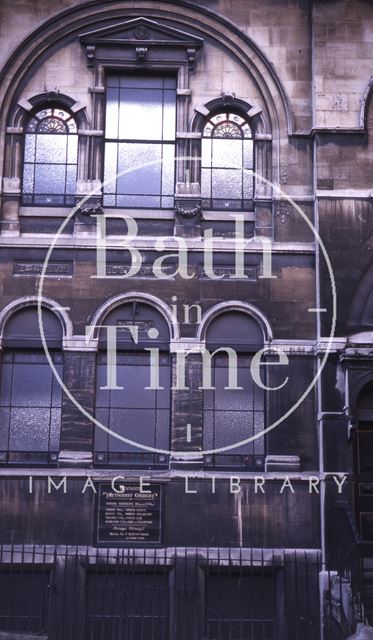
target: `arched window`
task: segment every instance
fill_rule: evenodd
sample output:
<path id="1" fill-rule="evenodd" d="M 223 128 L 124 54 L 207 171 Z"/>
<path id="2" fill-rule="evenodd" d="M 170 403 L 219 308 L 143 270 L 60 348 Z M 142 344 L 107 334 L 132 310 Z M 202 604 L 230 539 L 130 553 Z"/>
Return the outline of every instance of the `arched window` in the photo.
<path id="1" fill-rule="evenodd" d="M 113 366 L 115 379 L 109 381 L 110 371 L 108 365 L 108 328 L 101 328 L 99 335 L 99 350 L 96 383 L 96 417 L 101 423 L 120 435 L 133 441 L 153 448 L 170 450 L 170 405 L 171 371 L 169 349 L 170 336 L 168 324 L 163 316 L 152 306 L 143 302 L 133 301 L 119 306 L 112 310 L 100 324 L 106 327 L 116 327 L 116 358 Z M 158 455 L 127 443 L 106 433 L 100 427 L 96 427 L 95 440 L 95 464 L 114 464 L 121 463 L 131 465 L 165 464 L 167 459 L 166 455 Z M 159 385 L 151 385 L 150 348 L 157 348 L 159 352 L 158 369 Z M 150 386 L 160 386 L 156 390 Z"/>
<path id="2" fill-rule="evenodd" d="M 251 207 L 254 196 L 254 181 L 252 171 L 254 167 L 254 146 L 251 128 L 247 120 L 237 114 L 230 112 L 220 112 L 211 117 L 206 123 L 203 131 L 202 144 L 201 171 L 201 193 L 204 207 L 223 210 L 230 209 L 246 209 Z"/>
<path id="3" fill-rule="evenodd" d="M 4 327 L 3 350 L 1 360 L 0 417 L 0 461 L 14 463 L 56 463 L 59 449 L 61 416 L 62 390 L 45 355 L 41 341 L 36 307 L 27 307 L 11 316 Z M 47 309 L 43 309 L 42 316 L 45 336 L 55 368 L 62 378 L 63 373 L 62 346 L 62 326 L 57 316 Z"/>
<path id="4" fill-rule="evenodd" d="M 248 439 L 262 432 L 265 424 L 265 399 L 263 389 L 254 382 L 250 369 L 253 355 L 257 350 L 263 347 L 263 333 L 257 322 L 247 314 L 233 310 L 218 315 L 208 326 L 206 334 L 206 346 L 211 353 L 218 349 L 223 351 L 212 357 L 212 390 L 204 390 L 203 405 L 203 450 L 224 448 Z M 229 467 L 241 467 L 260 470 L 264 468 L 265 441 L 263 435 L 245 444 L 210 456 L 206 462 L 211 464 Z M 227 389 L 229 377 L 229 368 L 233 363 L 229 361 L 228 356 L 224 351 L 227 347 L 234 350 L 237 355 L 237 389 Z"/>
<path id="5" fill-rule="evenodd" d="M 22 191 L 23 204 L 34 204 L 50 206 L 73 206 L 76 188 L 77 170 L 77 149 L 78 145 L 77 126 L 73 114 L 56 106 L 37 111 L 30 119 L 25 129 L 24 161 Z"/>

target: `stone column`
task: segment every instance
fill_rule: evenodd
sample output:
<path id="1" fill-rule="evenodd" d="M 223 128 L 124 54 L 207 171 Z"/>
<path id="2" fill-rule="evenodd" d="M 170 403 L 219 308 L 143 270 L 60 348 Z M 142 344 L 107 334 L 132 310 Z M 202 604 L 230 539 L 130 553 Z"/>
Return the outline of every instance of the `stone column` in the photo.
<path id="1" fill-rule="evenodd" d="M 192 455 L 192 452 L 200 452 L 203 448 L 203 391 L 199 388 L 202 384 L 202 365 L 201 356 L 197 354 L 187 355 L 186 360 L 185 383 L 186 389 L 175 389 L 176 383 L 176 354 L 172 355 L 172 376 L 173 380 L 172 401 L 171 449 L 176 452 L 185 452 L 185 455 L 179 455 L 171 456 L 171 466 L 187 468 L 203 465 L 202 455 Z"/>
<path id="2" fill-rule="evenodd" d="M 6 131 L 7 135 L 5 149 L 5 161 L 4 174 L 2 188 L 2 202 L 1 235 L 15 236 L 19 236 L 19 212 L 21 196 L 21 182 L 22 160 L 21 154 L 23 129 L 20 127 L 7 127 Z"/>
<path id="3" fill-rule="evenodd" d="M 93 460 L 94 426 L 91 420 L 83 414 L 81 410 L 64 394 L 62 406 L 61 435 L 59 466 L 90 466 Z M 96 356 L 95 347 L 87 348 L 82 346 L 82 350 L 71 350 L 65 348 L 64 363 L 64 384 L 74 398 L 90 415 L 94 415 Z M 84 337 L 81 337 L 81 343 L 84 343 Z"/>

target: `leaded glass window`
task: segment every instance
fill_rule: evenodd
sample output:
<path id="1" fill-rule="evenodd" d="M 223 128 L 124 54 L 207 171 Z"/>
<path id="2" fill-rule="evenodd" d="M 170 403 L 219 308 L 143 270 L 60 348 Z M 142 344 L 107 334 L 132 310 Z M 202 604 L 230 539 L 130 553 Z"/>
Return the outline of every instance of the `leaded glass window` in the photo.
<path id="1" fill-rule="evenodd" d="M 235 350 L 237 357 L 237 388 L 227 389 L 229 377 L 229 366 L 234 366 L 223 351 L 213 356 L 212 362 L 211 389 L 205 389 L 203 393 L 203 450 L 224 448 L 254 437 L 251 441 L 208 457 L 207 463 L 228 467 L 235 466 L 259 470 L 263 468 L 265 451 L 265 439 L 263 435 L 259 436 L 265 428 L 265 403 L 264 390 L 255 383 L 251 371 L 252 358 L 254 353 L 263 346 L 263 335 L 261 329 L 255 320 L 246 314 L 233 311 L 228 311 L 215 318 L 208 327 L 206 338 L 207 349 L 211 352 L 228 347 Z"/>
<path id="2" fill-rule="evenodd" d="M 219 113 L 210 118 L 203 131 L 201 167 L 201 191 L 204 208 L 227 210 L 246 209 L 251 208 L 254 195 L 254 182 L 252 170 L 254 169 L 254 147 L 251 128 L 245 119 L 235 113 Z"/>
<path id="3" fill-rule="evenodd" d="M 157 449 L 169 450 L 171 409 L 171 364 L 169 350 L 170 333 L 168 325 L 164 317 L 151 305 L 135 300 L 113 308 L 105 318 L 104 326 L 117 326 L 116 337 L 117 354 L 116 361 L 116 383 L 108 386 L 117 388 L 108 388 L 107 334 L 105 329 L 101 329 L 99 335 L 99 350 L 96 380 L 96 418 L 116 433 L 137 443 Z M 122 441 L 114 436 L 110 435 L 97 426 L 95 432 L 95 463 L 101 465 L 107 464 L 150 465 L 161 465 L 167 462 L 166 455 L 153 453 Z M 151 369 L 150 354 L 146 350 L 155 347 L 159 350 L 159 384 L 151 384 Z M 135 342 L 129 328 L 138 333 Z M 156 340 L 151 338 L 152 332 L 157 334 Z"/>
<path id="4" fill-rule="evenodd" d="M 105 354 L 100 354 L 97 369 L 96 406 L 96 417 L 114 432 L 135 442 L 158 449 L 169 449 L 170 427 L 170 398 L 171 376 L 170 358 L 168 354 L 161 355 L 159 362 L 159 386 L 164 389 L 147 389 L 150 384 L 150 371 L 149 356 L 134 352 L 135 353 L 120 353 L 117 357 L 117 384 L 121 389 L 104 389 L 107 378 L 107 360 Z M 138 464 L 154 462 L 154 456 L 145 450 L 122 441 L 97 427 L 95 437 L 96 463 L 105 462 L 111 463 L 124 462 Z"/>
<path id="5" fill-rule="evenodd" d="M 264 427 L 264 397 L 263 390 L 254 383 L 250 370 L 252 358 L 245 354 L 238 354 L 238 361 L 237 384 L 243 389 L 226 389 L 228 378 L 228 358 L 215 356 L 212 369 L 212 384 L 214 390 L 204 390 L 204 449 L 216 449 L 228 446 L 247 439 L 263 431 Z M 241 456 L 264 456 L 264 438 L 261 437 L 246 444 L 227 451 L 222 454 L 216 454 L 221 463 L 231 458 L 231 462 L 242 463 Z"/>
<path id="6" fill-rule="evenodd" d="M 107 77 L 105 142 L 104 203 L 107 207 L 153 208 L 172 208 L 174 203 L 176 107 L 176 78 L 170 77 L 133 75 L 111 76 Z"/>
<path id="7" fill-rule="evenodd" d="M 0 461 L 21 462 L 27 460 L 34 462 L 42 462 L 55 461 L 59 447 L 61 414 L 62 392 L 44 353 L 33 351 L 20 351 L 6 350 L 2 356 L 0 398 Z M 61 378 L 63 367 L 61 353 L 52 353 L 55 368 Z"/>
<path id="8" fill-rule="evenodd" d="M 56 107 L 52 107 L 41 110 L 34 114 L 27 125 L 25 135 L 23 180 L 22 191 L 24 204 L 33 204 L 53 206 L 73 205 L 76 188 L 77 170 L 77 156 L 78 140 L 76 123 L 71 113 Z"/>

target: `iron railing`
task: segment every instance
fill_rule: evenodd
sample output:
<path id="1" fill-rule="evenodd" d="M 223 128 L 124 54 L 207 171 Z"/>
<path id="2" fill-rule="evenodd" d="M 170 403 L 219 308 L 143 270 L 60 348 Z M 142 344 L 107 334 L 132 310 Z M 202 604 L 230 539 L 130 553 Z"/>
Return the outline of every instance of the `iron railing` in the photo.
<path id="1" fill-rule="evenodd" d="M 123 548 L 117 549 L 85 547 L 19 546 L 1 545 L 0 550 L 0 639 L 29 640 L 35 637 L 51 640 L 317 640 L 320 636 L 319 575 L 321 566 L 319 552 L 315 550 L 244 549 L 226 548 L 153 548 L 143 549 Z"/>

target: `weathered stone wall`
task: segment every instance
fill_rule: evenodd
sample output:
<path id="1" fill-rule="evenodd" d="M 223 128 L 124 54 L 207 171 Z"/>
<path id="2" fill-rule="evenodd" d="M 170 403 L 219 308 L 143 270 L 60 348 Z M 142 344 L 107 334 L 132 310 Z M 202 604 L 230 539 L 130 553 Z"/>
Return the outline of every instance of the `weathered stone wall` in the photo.
<path id="1" fill-rule="evenodd" d="M 94 128 L 92 88 L 96 82 L 77 36 L 105 21 L 111 10 L 116 21 L 143 14 L 204 36 L 204 45 L 190 78 L 191 95 L 186 119 L 190 127 L 196 108 L 227 92 L 262 109 L 266 140 L 270 179 L 297 200 L 309 220 L 317 224 L 335 275 L 338 298 L 337 336 L 341 338 L 373 326 L 361 320 L 366 316 L 351 311 L 359 283 L 371 267 L 372 207 L 370 196 L 371 176 L 372 110 L 368 91 L 373 57 L 373 4 L 363 0 L 286 0 L 265 0 L 259 3 L 248 0 L 201 0 L 189 4 L 145 1 L 95 3 L 94 21 L 90 12 L 93 3 L 3 0 L 0 6 L 0 67 L 11 52 L 47 20 L 40 43 L 40 56 L 35 51 L 13 101 L 8 100 L 15 78 L 4 96 L 6 108 L 45 91 L 59 91 L 86 107 L 88 127 Z M 90 278 L 95 272 L 94 239 L 81 219 L 70 225 L 63 245 L 55 253 L 55 259 L 73 264 L 70 277 L 49 277 L 43 293 L 69 309 L 76 334 L 84 335 L 85 326 L 98 308 L 107 298 L 136 289 L 157 296 L 170 306 L 174 295 L 181 304 L 201 303 L 203 313 L 217 303 L 240 299 L 256 306 L 271 323 L 274 340 L 293 341 L 298 351 L 291 360 L 292 391 L 268 402 L 269 418 L 276 419 L 298 396 L 317 368 L 316 338 L 327 336 L 331 325 L 330 283 L 322 257 L 318 265 L 312 232 L 291 204 L 263 198 L 256 209 L 256 219 L 247 220 L 248 235 L 267 235 L 274 241 L 273 280 L 260 280 L 260 253 L 257 245 L 246 255 L 246 266 L 257 268 L 257 277 L 245 283 L 227 279 L 219 283 L 201 278 L 166 282 L 142 279 L 116 280 L 105 283 Z M 280 428 L 267 435 L 267 454 L 282 456 L 299 455 L 301 472 L 318 472 L 320 459 L 328 472 L 352 470 L 352 444 L 348 439 L 344 371 L 337 346 L 320 384 Z M 14 260 L 43 261 L 48 241 L 44 234 L 56 231 L 67 211 L 52 214 L 20 210 L 20 231 L 32 236 L 18 236 L 14 225 L 7 228 L 15 237 L 1 239 L 1 289 L 3 306 L 13 300 L 36 293 L 37 277 L 14 274 Z M 275 527 L 248 535 L 244 544 L 276 544 L 320 544 L 318 521 L 313 511 L 308 516 L 298 502 L 282 508 Z M 74 430 L 80 419 L 66 402 L 64 416 L 64 448 L 88 453 L 92 443 L 91 426 L 81 423 L 75 439 Z M 158 257 L 149 238 L 173 235 L 173 218 L 139 219 L 140 234 L 148 236 L 141 249 L 148 264 Z M 84 375 L 79 375 L 79 364 L 69 352 L 66 374 L 87 405 L 93 407 L 93 394 L 86 393 L 93 376 L 93 354 L 83 363 Z M 211 214 L 202 220 L 202 229 L 211 226 L 220 233 L 219 264 L 231 267 L 235 258 L 225 242 L 232 238 L 232 228 L 227 221 L 216 221 Z M 171 544 L 199 542 L 183 521 L 170 535 Z M 287 522 L 291 522 L 291 508 L 309 529 L 309 538 L 288 535 Z M 198 272 L 203 257 L 198 240 L 191 242 L 190 264 Z M 183 397 L 176 408 L 174 436 L 179 443 L 178 426 L 189 412 Z M 321 333 L 317 334 L 316 316 L 308 312 L 319 304 L 328 310 L 321 318 Z M 16 194 L 3 199 L 3 216 L 14 213 Z M 181 336 L 193 339 L 196 326 L 181 323 Z M 235 528 L 224 533 L 220 541 L 236 544 Z M 265 508 L 254 506 L 258 524 L 266 519 Z M 320 435 L 317 408 L 328 413 Z M 75 18 L 77 26 L 65 37 L 61 31 Z M 109 260 L 120 264 L 124 252 L 111 252 Z M 171 488 L 169 502 L 175 507 L 180 499 Z M 61 33 L 55 38 L 47 33 L 60 25 Z M 18 56 L 27 58 L 25 47 Z M 227 507 L 227 518 L 234 517 Z M 73 11 L 57 15 L 70 7 Z M 52 507 L 42 505 L 46 512 Z"/>

